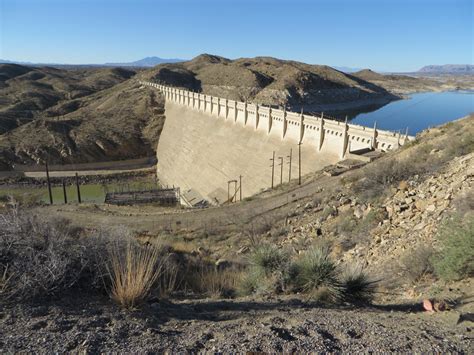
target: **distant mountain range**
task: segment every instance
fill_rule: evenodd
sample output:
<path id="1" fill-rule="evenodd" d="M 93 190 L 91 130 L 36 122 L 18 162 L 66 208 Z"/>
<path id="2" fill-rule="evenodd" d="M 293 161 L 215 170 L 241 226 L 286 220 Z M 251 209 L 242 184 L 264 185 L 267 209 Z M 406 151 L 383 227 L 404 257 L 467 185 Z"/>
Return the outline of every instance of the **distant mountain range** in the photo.
<path id="1" fill-rule="evenodd" d="M 352 73 L 357 72 L 362 70 L 364 68 L 357 68 L 341 66 L 333 66 L 333 68 L 339 71 L 341 71 L 345 73 Z"/>
<path id="2" fill-rule="evenodd" d="M 164 63 L 173 63 L 185 61 L 185 60 L 176 58 L 168 59 L 167 59 L 154 56 L 150 57 L 147 57 L 133 62 L 117 63 L 106 63 L 103 65 L 110 66 L 122 66 L 143 67 L 151 67 Z"/>
<path id="3" fill-rule="evenodd" d="M 421 73 L 439 73 L 437 74 L 446 73 L 469 74 L 470 74 L 474 72 L 474 65 L 466 64 L 447 64 L 445 65 L 430 65 L 422 67 L 418 72 Z"/>
<path id="4" fill-rule="evenodd" d="M 136 67 L 149 68 L 164 63 L 177 63 L 186 61 L 186 59 L 172 58 L 163 58 L 155 56 L 151 56 L 132 62 L 114 62 L 99 64 L 81 64 L 73 65 L 75 64 L 52 63 L 40 63 L 15 61 L 0 59 L 0 63 L 19 64 L 33 66 L 46 66 L 69 67 Z M 445 65 L 428 65 L 423 67 L 414 73 L 425 74 L 472 74 L 474 71 L 474 65 L 468 64 L 447 64 Z M 342 66 L 335 66 L 332 68 L 345 73 L 354 73 L 362 70 L 362 68 L 357 68 Z"/>
<path id="5" fill-rule="evenodd" d="M 119 67 L 152 67 L 159 64 L 166 63 L 173 63 L 185 61 L 183 59 L 171 58 L 170 59 L 153 56 L 152 57 L 148 57 L 132 62 L 115 63 L 93 64 L 80 64 L 76 65 L 72 64 L 54 63 L 39 63 L 29 62 L 15 61 L 0 59 L 0 63 L 17 64 L 33 66 L 65 66 L 63 67 L 72 66 L 84 67 L 91 66 L 104 67 L 108 66 Z"/>

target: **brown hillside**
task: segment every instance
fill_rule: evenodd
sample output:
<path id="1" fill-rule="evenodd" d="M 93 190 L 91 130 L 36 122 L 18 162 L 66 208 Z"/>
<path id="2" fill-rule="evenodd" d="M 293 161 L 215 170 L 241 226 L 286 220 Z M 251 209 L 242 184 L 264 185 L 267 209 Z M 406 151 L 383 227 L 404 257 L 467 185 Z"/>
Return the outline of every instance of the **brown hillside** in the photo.
<path id="1" fill-rule="evenodd" d="M 305 64 L 300 62 L 281 60 L 269 57 L 243 58 L 232 60 L 210 55 L 201 55 L 187 62 L 160 65 L 141 74 L 142 79 L 154 81 L 169 85 L 191 89 L 214 95 L 240 100 L 252 100 L 260 103 L 286 105 L 293 107 L 305 106 L 311 108 L 317 108 L 327 104 L 355 102 L 362 100 L 383 99 L 388 101 L 398 98 L 386 90 L 363 79 L 345 74 L 327 66 Z"/>
<path id="2" fill-rule="evenodd" d="M 365 69 L 352 74 L 353 77 L 368 81 L 385 89 L 393 93 L 400 94 L 422 91 L 439 91 L 449 89 L 453 89 L 453 87 L 443 86 L 440 82 L 427 78 L 417 78 L 405 75 L 387 75 L 389 74 L 384 75 L 373 71 L 369 69 Z"/>
<path id="3" fill-rule="evenodd" d="M 0 160 L 0 169 L 9 169 L 15 164 L 32 164 L 47 161 L 54 163 L 67 163 L 124 159 L 152 155 L 164 121 L 162 100 L 154 90 L 141 88 L 135 81 L 127 80 L 136 75 L 134 71 L 116 68 L 77 70 L 63 70 L 51 68 L 29 68 L 20 66 L 2 65 L 0 69 L 4 80 L 0 95 L 2 102 L 0 113 Z"/>

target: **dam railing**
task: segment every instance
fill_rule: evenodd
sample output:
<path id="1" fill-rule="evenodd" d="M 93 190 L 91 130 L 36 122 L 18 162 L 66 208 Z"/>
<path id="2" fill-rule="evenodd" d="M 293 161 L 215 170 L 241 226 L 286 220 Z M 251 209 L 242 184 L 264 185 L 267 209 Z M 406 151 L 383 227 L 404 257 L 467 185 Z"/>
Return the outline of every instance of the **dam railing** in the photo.
<path id="1" fill-rule="evenodd" d="M 163 85 L 146 81 L 140 81 L 140 84 L 156 88 L 163 94 L 166 100 L 225 120 L 229 120 L 237 124 L 250 127 L 257 131 L 263 131 L 267 134 L 277 135 L 284 139 L 294 140 L 298 145 L 303 143 L 312 145 L 320 152 L 325 146 L 329 146 L 332 151 L 337 150 L 340 158 L 344 158 L 348 153 L 367 149 L 385 151 L 398 148 L 413 138 L 407 132 L 403 135 L 399 132 L 393 132 L 379 129 L 375 126 L 371 127 L 362 126 L 325 118 L 323 114 L 319 116 L 277 109 L 259 104 L 232 100 Z"/>

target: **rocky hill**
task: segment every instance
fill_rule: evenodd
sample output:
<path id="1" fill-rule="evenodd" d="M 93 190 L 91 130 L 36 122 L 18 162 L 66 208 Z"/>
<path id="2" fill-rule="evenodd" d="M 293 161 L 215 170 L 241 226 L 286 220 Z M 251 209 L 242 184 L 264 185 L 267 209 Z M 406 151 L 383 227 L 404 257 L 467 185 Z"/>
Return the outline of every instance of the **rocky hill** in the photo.
<path id="1" fill-rule="evenodd" d="M 11 64 L 0 65 L 0 169 L 9 169 L 14 164 L 33 164 L 48 161 L 52 163 L 69 163 L 124 159 L 152 155 L 164 121 L 162 98 L 150 89 L 141 89 L 136 81 L 130 80 L 137 72 L 119 68 L 97 69 L 65 70 L 50 68 L 35 68 Z"/>
<path id="2" fill-rule="evenodd" d="M 294 61 L 289 61 L 268 57 L 244 58 L 233 60 L 213 55 L 203 54 L 190 61 L 180 63 L 160 65 L 148 71 L 141 73 L 141 78 L 169 85 L 183 87 L 213 95 L 239 100 L 249 100 L 265 104 L 278 105 L 285 105 L 296 108 L 303 106 L 307 108 L 321 109 L 330 104 L 348 104 L 358 105 L 368 100 L 382 100 L 386 102 L 399 98 L 383 88 L 363 79 L 336 70 L 328 66 L 312 65 Z"/>
<path id="3" fill-rule="evenodd" d="M 474 115 L 458 121 L 425 131 L 412 143 L 398 151 L 393 152 L 359 170 L 350 171 L 338 180 L 321 186 L 319 196 L 305 204 L 300 204 L 287 220 L 288 233 L 279 243 L 288 248 L 295 248 L 298 253 L 314 243 L 315 238 L 328 241 L 333 245 L 335 255 L 343 262 L 353 261 L 361 263 L 379 277 L 391 282 L 395 280 L 399 283 L 408 280 L 405 262 L 421 257 L 420 251 L 427 252 L 439 248 L 438 233 L 446 221 L 457 218 L 466 223 L 474 218 L 474 196 L 473 192 L 474 174 Z"/>
<path id="4" fill-rule="evenodd" d="M 377 85 L 394 94 L 400 95 L 418 92 L 451 90 L 456 89 L 457 85 L 458 84 L 446 82 L 441 82 L 432 78 L 418 77 L 414 77 L 409 75 L 391 74 L 379 74 L 369 69 L 365 69 L 351 74 L 356 77 L 370 82 Z"/>
<path id="5" fill-rule="evenodd" d="M 474 70 L 474 65 L 466 64 L 447 64 L 445 65 L 430 65 L 422 67 L 418 72 L 425 73 L 435 73 L 442 74 L 440 73 L 463 74 L 471 74 Z"/>

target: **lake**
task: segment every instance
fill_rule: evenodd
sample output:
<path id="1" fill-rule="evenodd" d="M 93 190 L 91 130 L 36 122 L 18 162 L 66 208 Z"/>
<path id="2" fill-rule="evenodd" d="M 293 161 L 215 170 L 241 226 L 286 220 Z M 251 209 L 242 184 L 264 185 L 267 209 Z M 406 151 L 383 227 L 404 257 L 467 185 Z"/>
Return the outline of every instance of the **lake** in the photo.
<path id="1" fill-rule="evenodd" d="M 452 92 L 437 92 L 419 93 L 413 94 L 407 99 L 395 101 L 373 111 L 369 112 L 351 112 L 345 113 L 351 118 L 351 123 L 372 127 L 376 120 L 378 128 L 394 131 L 401 130 L 403 134 L 407 126 L 411 136 L 431 126 L 439 125 L 462 117 L 474 112 L 474 91 L 454 91 Z"/>

